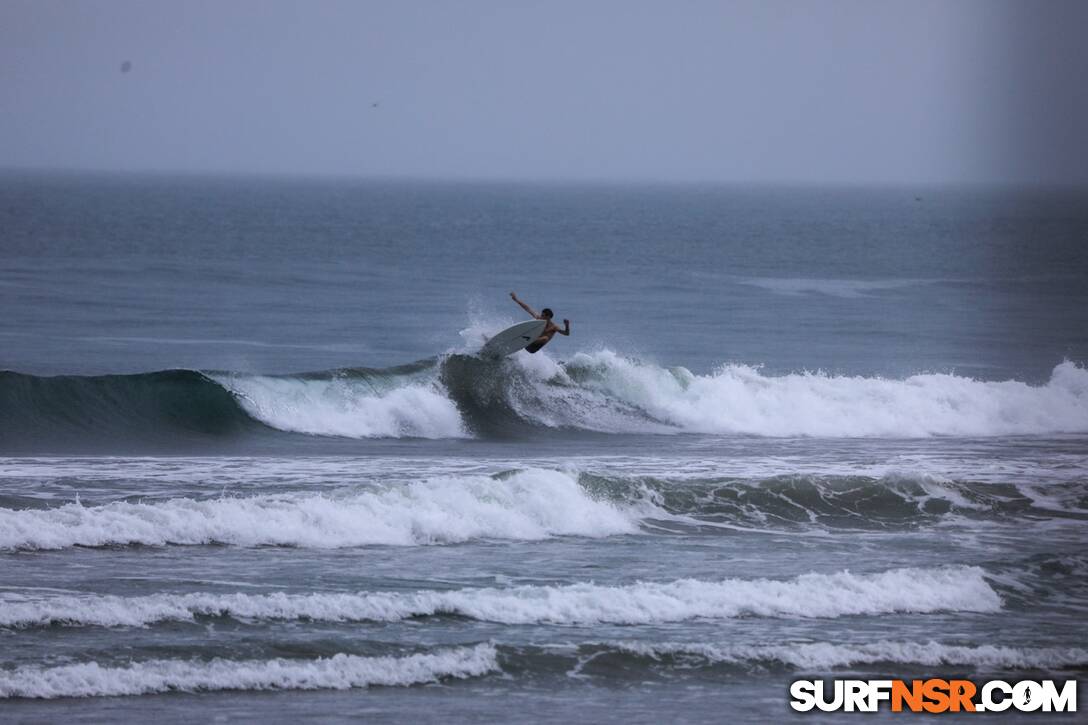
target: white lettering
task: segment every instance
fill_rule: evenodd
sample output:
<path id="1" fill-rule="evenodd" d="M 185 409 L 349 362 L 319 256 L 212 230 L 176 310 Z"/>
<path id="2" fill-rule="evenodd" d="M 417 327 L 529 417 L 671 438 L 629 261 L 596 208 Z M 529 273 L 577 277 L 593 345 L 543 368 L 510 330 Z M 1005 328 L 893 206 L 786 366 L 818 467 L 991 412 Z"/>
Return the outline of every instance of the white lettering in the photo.
<path id="1" fill-rule="evenodd" d="M 817 689 L 817 707 L 821 710 L 827 712 L 831 712 L 839 710 L 842 706 L 844 701 L 844 681 L 840 680 L 835 680 L 833 686 L 834 698 L 830 701 L 825 698 L 825 681 L 816 681 Z"/>
<path id="2" fill-rule="evenodd" d="M 1047 712 L 1053 711 L 1064 712 L 1077 712 L 1077 680 L 1066 680 L 1059 693 L 1053 680 L 1044 680 L 1042 684 L 1043 698 L 1043 710 Z"/>
<path id="3" fill-rule="evenodd" d="M 1039 709 L 1042 705 L 1042 688 L 1038 683 L 1028 680 L 1017 682 L 1013 688 L 1012 701 L 1017 710 L 1024 712 L 1031 712 Z"/>
<path id="4" fill-rule="evenodd" d="M 1013 689 L 1007 682 L 999 680 L 993 680 L 986 683 L 981 690 L 981 696 L 982 702 L 985 706 L 984 710 L 989 711 L 1000 712 L 1008 709 L 1013 703 L 1011 696 Z M 1005 695 L 1001 701 L 994 701 L 992 694 L 996 690 L 1000 691 Z"/>
<path id="5" fill-rule="evenodd" d="M 878 711 L 880 702 L 890 700 L 890 695 L 892 684 L 892 680 L 870 680 L 869 683 L 870 688 L 868 698 L 868 712 L 874 712 Z"/>
<path id="6" fill-rule="evenodd" d="M 868 696 L 868 687 L 866 681 L 856 680 L 849 680 L 844 683 L 844 697 L 845 711 L 849 712 L 860 711 L 864 712 L 868 710 L 867 704 Z"/>
<path id="7" fill-rule="evenodd" d="M 810 711 L 816 704 L 815 689 L 815 685 L 812 681 L 798 680 L 791 684 L 790 691 L 792 699 L 790 703 L 791 707 L 796 711 L 805 712 Z"/>

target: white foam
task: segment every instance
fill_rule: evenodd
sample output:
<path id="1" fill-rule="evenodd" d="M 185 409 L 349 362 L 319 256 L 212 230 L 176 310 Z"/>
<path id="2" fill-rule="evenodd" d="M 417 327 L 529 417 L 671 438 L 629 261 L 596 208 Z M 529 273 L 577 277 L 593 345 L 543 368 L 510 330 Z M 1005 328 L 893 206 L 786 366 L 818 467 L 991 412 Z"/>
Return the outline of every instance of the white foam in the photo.
<path id="1" fill-rule="evenodd" d="M 524 319 L 515 320 L 512 316 L 505 314 L 496 314 L 484 310 L 478 302 L 474 302 L 469 311 L 469 322 L 467 327 L 458 332 L 461 342 L 460 346 L 448 348 L 447 353 L 471 354 L 477 352 L 494 335 Z"/>
<path id="2" fill-rule="evenodd" d="M 375 381 L 359 378 L 307 379 L 288 377 L 217 375 L 211 377 L 234 394 L 248 414 L 265 424 L 280 430 L 310 434 L 359 438 L 380 437 L 461 438 L 468 435 L 458 410 L 436 380 L 414 381 L 407 384 L 380 384 Z"/>
<path id="3" fill-rule="evenodd" d="M 508 380 L 507 400 L 521 416 L 544 426 L 565 426 L 616 433 L 684 432 L 778 436 L 861 437 L 993 436 L 1088 432 L 1088 370 L 1067 361 L 1056 366 L 1047 384 L 1031 385 L 1016 381 L 981 381 L 952 374 L 919 374 L 903 379 L 834 375 L 814 371 L 769 377 L 753 366 L 729 364 L 708 375 L 697 375 L 682 367 L 668 368 L 624 357 L 609 350 L 576 353 L 562 366 L 546 353 L 516 355 L 510 359 L 524 380 Z M 274 428 L 302 433 L 354 437 L 467 437 L 469 433 L 454 402 L 431 370 L 408 377 L 311 379 L 236 375 L 212 377 L 233 392 L 250 415 Z M 482 322 L 462 332 L 468 349 L 483 337 Z"/>
<path id="4" fill-rule="evenodd" d="M 690 579 L 612 586 L 584 583 L 564 585 L 466 589 L 447 591 L 288 594 L 281 592 L 260 595 L 199 593 L 150 595 L 142 597 L 90 596 L 31 597 L 9 594 L 0 599 L 0 625 L 12 627 L 42 626 L 52 623 L 107 626 L 141 626 L 163 621 L 190 621 L 196 616 L 230 616 L 243 619 L 305 619 L 319 621 L 397 621 L 413 617 L 449 614 L 505 624 L 587 624 L 594 623 L 651 624 L 703 618 L 770 617 L 834 617 L 904 612 L 927 613 L 941 611 L 993 612 L 1001 609 L 1001 600 L 976 567 L 949 567 L 925 569 L 896 569 L 874 574 L 812 573 L 785 580 L 766 579 L 706 581 Z"/>
<path id="5" fill-rule="evenodd" d="M 1084 507 L 1083 487 L 1069 487 L 1032 483 L 1016 483 L 1016 490 L 1030 500 L 1033 507 L 1039 509 L 1082 514 L 1088 513 L 1088 508 Z M 1082 470 L 1077 471 L 1083 476 Z"/>
<path id="6" fill-rule="evenodd" d="M 555 467 L 555 458 L 536 457 L 542 452 L 536 449 L 533 457 L 508 458 L 406 457 L 311 456 L 288 458 L 268 456 L 246 457 L 184 457 L 0 458 L 0 482 L 12 492 L 29 496 L 71 495 L 72 490 L 86 491 L 105 482 L 124 481 L 129 494 L 150 495 L 178 484 L 229 490 L 258 486 L 272 489 L 304 484 L 309 490 L 386 481 L 406 482 L 428 477 L 502 472 L 521 467 Z M 874 454 L 870 447 L 854 449 L 811 447 L 802 454 L 772 456 L 711 454 L 703 450 L 678 457 L 668 447 L 651 452 L 643 449 L 638 455 L 569 455 L 561 460 L 566 467 L 592 473 L 625 477 L 653 477 L 676 482 L 704 478 L 733 478 L 764 479 L 783 475 L 856 476 L 904 480 L 924 479 L 943 484 L 956 481 L 1023 484 L 1026 480 L 1045 494 L 1052 485 L 1083 481 L 1088 474 L 1088 455 L 1040 451 L 1017 452 L 1016 457 L 980 456 L 956 447 L 947 451 L 928 449 L 922 453 L 894 448 Z M 1007 447 L 1000 453 L 1013 456 Z"/>
<path id="7" fill-rule="evenodd" d="M 758 369 L 743 365 L 727 365 L 710 375 L 695 375 L 683 368 L 669 369 L 620 357 L 609 350 L 591 354 L 579 353 L 566 365 L 594 370 L 582 387 L 594 394 L 602 394 L 618 403 L 640 409 L 653 419 L 687 432 L 749 434 L 771 436 L 869 437 L 994 436 L 1088 431 L 1088 370 L 1066 361 L 1056 367 L 1049 382 L 1038 387 L 1015 381 L 986 382 L 948 374 L 919 374 L 902 380 L 814 373 L 765 376 Z M 598 427 L 591 418 L 582 422 L 583 427 L 613 429 L 613 419 Z M 646 429 L 645 423 L 632 419 L 628 427 L 633 431 Z"/>
<path id="8" fill-rule="evenodd" d="M 174 691 L 283 690 L 347 689 L 374 686 L 407 686 L 438 681 L 447 678 L 477 677 L 499 669 L 494 645 L 483 644 L 473 647 L 463 647 L 399 657 L 366 657 L 343 654 L 311 660 L 280 659 L 239 661 L 216 659 L 207 662 L 165 659 L 136 662 L 124 667 L 102 666 L 95 662 L 49 667 L 22 667 L 11 670 L 0 670 L 0 698 L 45 698 L 134 695 Z"/>
<path id="9" fill-rule="evenodd" d="M 921 643 L 882 640 L 869 643 L 839 644 L 827 642 L 766 645 L 729 645 L 673 643 L 647 644 L 635 642 L 625 642 L 612 645 L 629 652 L 656 658 L 672 655 L 695 655 L 711 662 L 740 663 L 755 661 L 777 661 L 798 669 L 817 671 L 853 666 L 883 663 L 912 664 L 934 667 L 943 666 L 968 666 L 978 668 L 1017 669 L 1042 669 L 1081 665 L 1088 662 L 1088 650 L 1073 647 L 1063 648 L 1026 648 L 995 645 L 968 646 L 952 645 L 931 641 Z"/>
<path id="10" fill-rule="evenodd" d="M 942 500 L 959 510 L 971 510 L 979 512 L 992 512 L 995 507 L 995 502 L 1005 500 L 989 489 L 985 491 L 976 491 L 974 494 L 978 500 L 969 498 L 964 489 L 949 479 L 928 474 L 919 474 L 908 472 L 895 472 L 884 477 L 880 482 L 905 500 L 915 504 L 920 512 L 925 510 L 925 504 L 930 500 Z M 924 493 L 920 496 L 909 490 L 918 485 Z"/>
<path id="11" fill-rule="evenodd" d="M 349 493 L 298 493 L 198 500 L 185 497 L 152 503 L 115 502 L 99 506 L 86 506 L 76 503 L 48 509 L 0 509 L 0 549 L 54 549 L 75 546 L 196 544 L 223 543 L 247 546 L 282 545 L 325 548 L 383 544 L 407 546 L 459 542 L 481 538 L 537 540 L 560 534 L 597 537 L 638 532 L 638 521 L 653 510 L 620 506 L 592 498 L 570 473 L 531 468 L 500 479 L 481 475 L 441 476 L 402 485 L 369 488 Z"/>

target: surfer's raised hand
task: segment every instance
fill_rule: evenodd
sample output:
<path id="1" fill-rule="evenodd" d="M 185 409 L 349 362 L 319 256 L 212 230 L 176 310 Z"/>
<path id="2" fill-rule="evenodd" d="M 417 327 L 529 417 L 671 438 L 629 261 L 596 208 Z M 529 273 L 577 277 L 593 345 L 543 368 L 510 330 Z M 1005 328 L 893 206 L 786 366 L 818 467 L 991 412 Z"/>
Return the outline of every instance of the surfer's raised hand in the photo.
<path id="1" fill-rule="evenodd" d="M 538 315 L 535 311 L 522 301 L 518 298 L 514 292 L 510 292 L 511 299 L 517 303 L 526 312 L 531 316 L 536 319 L 541 319 L 540 315 Z"/>

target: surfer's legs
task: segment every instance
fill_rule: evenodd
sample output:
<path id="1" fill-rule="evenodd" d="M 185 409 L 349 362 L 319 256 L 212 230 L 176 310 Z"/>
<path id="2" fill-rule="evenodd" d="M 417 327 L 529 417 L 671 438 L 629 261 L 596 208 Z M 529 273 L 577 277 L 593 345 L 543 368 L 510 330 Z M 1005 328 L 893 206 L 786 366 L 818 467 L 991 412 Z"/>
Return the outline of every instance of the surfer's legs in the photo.
<path id="1" fill-rule="evenodd" d="M 533 342 L 524 349 L 530 353 L 535 353 L 541 349 L 551 338 L 545 337 L 539 337 Z"/>

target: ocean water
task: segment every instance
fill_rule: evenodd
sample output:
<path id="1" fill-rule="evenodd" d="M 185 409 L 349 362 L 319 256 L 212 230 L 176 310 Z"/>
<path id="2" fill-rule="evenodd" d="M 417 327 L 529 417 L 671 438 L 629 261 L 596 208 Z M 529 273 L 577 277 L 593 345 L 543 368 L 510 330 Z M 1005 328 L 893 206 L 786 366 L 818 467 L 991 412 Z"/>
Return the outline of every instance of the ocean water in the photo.
<path id="1" fill-rule="evenodd" d="M 854 188 L 524 184 L 5 173 L 0 180 L 0 720 L 262 720 L 701 722 L 801 718 L 788 708 L 788 684 L 799 677 L 1083 679 L 1088 669 L 1088 193 L 1082 190 L 937 187 Z M 573 324 L 541 352 L 488 363 L 471 355 L 488 335 L 524 318 L 509 291 Z"/>

